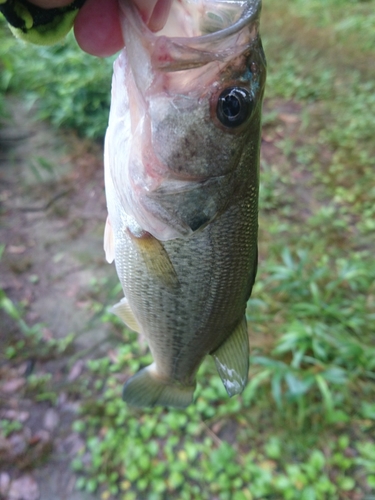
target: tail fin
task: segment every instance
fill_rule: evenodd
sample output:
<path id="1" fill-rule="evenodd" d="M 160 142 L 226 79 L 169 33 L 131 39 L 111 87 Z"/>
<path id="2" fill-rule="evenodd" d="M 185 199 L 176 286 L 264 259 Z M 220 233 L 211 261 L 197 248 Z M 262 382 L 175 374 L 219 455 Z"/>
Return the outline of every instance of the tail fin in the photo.
<path id="1" fill-rule="evenodd" d="M 132 406 L 139 407 L 170 406 L 180 408 L 184 408 L 192 403 L 195 388 L 195 384 L 191 386 L 184 386 L 176 382 L 168 381 L 158 378 L 153 369 L 153 364 L 140 371 L 126 382 L 123 388 L 123 400 Z"/>

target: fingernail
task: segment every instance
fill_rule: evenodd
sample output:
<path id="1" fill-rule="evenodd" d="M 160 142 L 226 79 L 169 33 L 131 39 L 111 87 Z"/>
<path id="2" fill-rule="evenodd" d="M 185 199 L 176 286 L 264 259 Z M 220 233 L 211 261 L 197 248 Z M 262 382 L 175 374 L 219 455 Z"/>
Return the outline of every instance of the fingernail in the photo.
<path id="1" fill-rule="evenodd" d="M 172 1 L 173 0 L 158 0 L 153 11 L 148 24 L 150 30 L 155 32 L 161 30 L 164 26 L 168 18 L 169 13 Z"/>
<path id="2" fill-rule="evenodd" d="M 157 0 L 133 0 L 141 15 L 143 20 L 146 24 L 148 24 L 152 16 L 154 10 L 157 3 Z"/>

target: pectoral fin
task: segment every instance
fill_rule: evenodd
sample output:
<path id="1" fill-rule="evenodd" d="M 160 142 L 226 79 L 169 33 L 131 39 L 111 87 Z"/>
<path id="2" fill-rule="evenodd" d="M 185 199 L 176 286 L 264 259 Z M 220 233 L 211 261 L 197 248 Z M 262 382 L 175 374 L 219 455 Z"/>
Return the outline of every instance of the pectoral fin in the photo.
<path id="1" fill-rule="evenodd" d="M 169 287 L 173 287 L 178 286 L 179 282 L 176 272 L 164 247 L 163 244 L 149 233 L 144 230 L 140 236 L 134 234 L 130 229 L 127 230 L 138 251 L 142 257 L 151 276 L 155 277 Z"/>
<path id="2" fill-rule="evenodd" d="M 246 319 L 245 316 L 227 340 L 215 351 L 211 353 L 215 361 L 216 367 L 228 394 L 231 397 L 242 392 L 247 382 L 249 365 L 249 343 Z"/>
<path id="3" fill-rule="evenodd" d="M 106 259 L 108 263 L 112 263 L 114 259 L 115 251 L 115 243 L 113 231 L 109 218 L 108 216 L 107 218 L 104 233 L 104 248 Z"/>
<path id="4" fill-rule="evenodd" d="M 136 332 L 140 333 L 140 328 L 139 324 L 134 315 L 126 298 L 123 298 L 121 301 L 111 308 L 111 312 L 112 312 L 122 320 L 128 328 Z"/>

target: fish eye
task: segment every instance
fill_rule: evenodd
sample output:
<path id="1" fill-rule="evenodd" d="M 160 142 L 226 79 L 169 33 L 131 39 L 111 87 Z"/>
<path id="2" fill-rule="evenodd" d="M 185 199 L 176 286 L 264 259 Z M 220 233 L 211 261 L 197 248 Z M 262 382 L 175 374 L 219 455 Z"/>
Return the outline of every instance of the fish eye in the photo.
<path id="1" fill-rule="evenodd" d="M 223 125 L 230 128 L 238 127 L 244 123 L 252 113 L 254 106 L 253 100 L 251 95 L 246 89 L 239 87 L 230 87 L 222 91 L 218 98 L 217 102 L 216 113 L 218 118 Z"/>

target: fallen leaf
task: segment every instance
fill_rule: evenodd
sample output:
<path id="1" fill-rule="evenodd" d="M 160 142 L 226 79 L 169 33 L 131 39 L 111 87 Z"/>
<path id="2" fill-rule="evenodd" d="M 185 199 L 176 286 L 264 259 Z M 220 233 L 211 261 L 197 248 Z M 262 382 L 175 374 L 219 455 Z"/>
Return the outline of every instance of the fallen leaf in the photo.
<path id="1" fill-rule="evenodd" d="M 10 453 L 13 459 L 24 454 L 28 446 L 27 441 L 28 441 L 28 437 L 22 433 L 18 433 L 16 434 L 12 434 L 8 439 L 8 440 L 10 444 Z"/>
<path id="2" fill-rule="evenodd" d="M 39 443 L 42 442 L 46 443 L 50 441 L 50 434 L 47 430 L 40 429 L 34 434 L 30 437 L 29 441 L 29 445 L 34 446 Z"/>
<path id="3" fill-rule="evenodd" d="M 9 500 L 38 500 L 40 496 L 39 488 L 34 478 L 30 475 L 25 475 L 16 480 L 12 481 L 8 494 Z"/>
<path id="4" fill-rule="evenodd" d="M 9 488 L 10 482 L 10 477 L 8 473 L 3 472 L 1 473 L 0 474 L 0 495 L 1 495 L 6 497 Z"/>
<path id="5" fill-rule="evenodd" d="M 271 460 L 263 460 L 259 465 L 263 470 L 272 471 L 276 469 L 277 465 L 277 464 L 275 461 Z"/>
<path id="6" fill-rule="evenodd" d="M 269 135 L 263 134 L 262 137 L 262 139 L 264 142 L 271 143 L 274 141 L 274 137 Z"/>
<path id="7" fill-rule="evenodd" d="M 1 462 L 4 461 L 3 457 L 7 457 L 9 455 L 11 448 L 11 444 L 9 440 L 4 437 L 0 435 L 0 460 Z"/>
<path id="8" fill-rule="evenodd" d="M 16 368 L 15 372 L 21 377 L 23 377 L 25 372 L 27 368 L 28 363 L 27 361 L 22 363 Z"/>
<path id="9" fill-rule="evenodd" d="M 291 124 L 297 123 L 299 122 L 299 118 L 297 115 L 284 113 L 280 113 L 279 116 L 279 117 L 284 123 Z"/>
<path id="10" fill-rule="evenodd" d="M 74 456 L 78 453 L 84 450 L 85 446 L 85 443 L 77 433 L 73 433 L 67 437 L 63 442 L 63 446 L 65 450 L 70 456 Z"/>
<path id="11" fill-rule="evenodd" d="M 48 341 L 49 341 L 53 339 L 53 335 L 52 331 L 47 328 L 43 328 L 42 331 L 43 340 Z"/>
<path id="12" fill-rule="evenodd" d="M 26 251 L 26 247 L 23 245 L 15 246 L 17 245 L 9 245 L 7 248 L 7 252 L 13 254 L 21 254 L 25 252 Z"/>
<path id="13" fill-rule="evenodd" d="M 58 426 L 59 422 L 59 416 L 57 412 L 52 408 L 51 408 L 46 411 L 46 412 L 44 416 L 44 421 L 43 425 L 47 430 L 52 431 Z"/>
<path id="14" fill-rule="evenodd" d="M 60 406 L 64 405 L 67 401 L 67 395 L 66 393 L 62 391 L 63 392 L 59 393 L 57 402 L 58 406 Z"/>
<path id="15" fill-rule="evenodd" d="M 8 190 L 5 190 L 0 193 L 0 201 L 5 202 L 9 198 L 12 196 L 12 192 Z"/>
<path id="16" fill-rule="evenodd" d="M 117 363 L 119 358 L 119 356 L 118 351 L 112 349 L 108 351 L 107 354 L 109 358 L 112 363 Z"/>
<path id="17" fill-rule="evenodd" d="M 12 420 L 16 420 L 22 423 L 27 421 L 30 415 L 29 412 L 23 411 L 10 410 L 6 410 L 1 413 L 1 416 L 7 419 Z"/>
<path id="18" fill-rule="evenodd" d="M 84 361 L 82 360 L 78 360 L 73 366 L 68 375 L 67 379 L 69 382 L 73 381 L 78 378 L 81 374 L 84 366 Z"/>
<path id="19" fill-rule="evenodd" d="M 23 378 L 15 378 L 4 382 L 1 386 L 1 388 L 2 392 L 9 393 L 15 392 L 21 388 L 25 383 L 25 379 Z"/>

